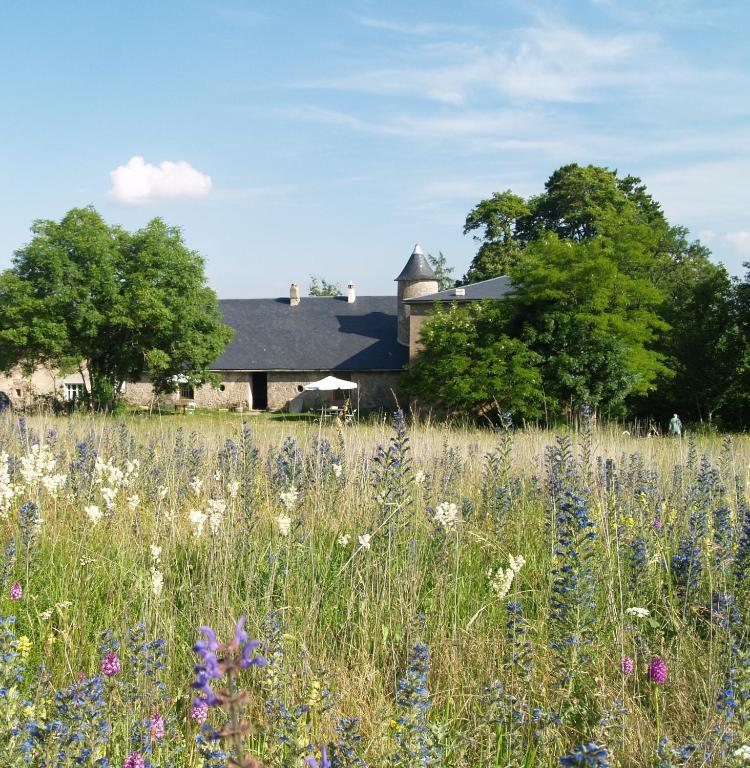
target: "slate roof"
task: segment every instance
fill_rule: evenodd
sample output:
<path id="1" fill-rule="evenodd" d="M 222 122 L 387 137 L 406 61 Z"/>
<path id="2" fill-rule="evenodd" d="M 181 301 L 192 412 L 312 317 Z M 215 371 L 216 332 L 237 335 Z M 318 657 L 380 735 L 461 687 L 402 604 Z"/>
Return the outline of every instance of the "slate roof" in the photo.
<path id="1" fill-rule="evenodd" d="M 401 272 L 395 281 L 434 280 L 436 279 L 434 271 L 423 254 L 420 246 L 417 244 L 409 259 Z"/>
<path id="2" fill-rule="evenodd" d="M 405 304 L 444 302 L 462 302 L 486 299 L 501 299 L 513 292 L 513 288 L 508 276 L 502 276 L 464 286 L 465 296 L 456 296 L 454 288 L 423 296 L 407 299 Z"/>
<path id="3" fill-rule="evenodd" d="M 382 371 L 401 370 L 408 359 L 407 347 L 397 342 L 397 298 L 393 296 L 360 296 L 350 305 L 345 297 L 302 297 L 299 306 L 290 306 L 289 298 L 220 300 L 219 305 L 224 317 L 224 322 L 235 330 L 235 336 L 220 358 L 211 366 L 211 370 L 286 371 L 304 370 L 337 371 Z"/>

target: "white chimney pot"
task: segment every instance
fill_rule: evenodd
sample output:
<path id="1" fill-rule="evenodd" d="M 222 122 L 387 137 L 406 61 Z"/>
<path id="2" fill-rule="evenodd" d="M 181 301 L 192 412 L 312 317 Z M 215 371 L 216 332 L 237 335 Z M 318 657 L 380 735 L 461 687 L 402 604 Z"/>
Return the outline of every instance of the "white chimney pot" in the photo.
<path id="1" fill-rule="evenodd" d="M 299 305 L 300 301 L 300 296 L 299 285 L 296 283 L 292 283 L 290 287 L 290 306 L 295 306 Z"/>
<path id="2" fill-rule="evenodd" d="M 351 303 L 355 303 L 356 299 L 356 293 L 355 286 L 354 282 L 349 282 L 347 288 L 347 302 L 351 304 Z"/>

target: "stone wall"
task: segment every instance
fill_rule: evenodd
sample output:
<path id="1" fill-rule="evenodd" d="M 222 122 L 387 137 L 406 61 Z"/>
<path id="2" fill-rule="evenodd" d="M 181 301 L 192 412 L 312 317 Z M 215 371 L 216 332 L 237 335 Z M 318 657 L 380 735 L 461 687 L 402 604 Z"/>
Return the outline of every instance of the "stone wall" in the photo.
<path id="1" fill-rule="evenodd" d="M 385 409 L 390 410 L 395 407 L 394 393 L 401 403 L 399 384 L 400 372 L 349 372 L 302 371 L 298 372 L 268 372 L 268 410 L 289 410 L 296 412 L 313 407 L 324 398 L 337 403 L 346 397 L 350 399 L 353 408 L 357 407 L 357 390 L 341 391 L 323 395 L 304 391 L 305 385 L 330 375 L 357 383 L 359 390 L 359 410 Z"/>
<path id="2" fill-rule="evenodd" d="M 299 412 L 305 405 L 304 385 L 322 378 L 328 373 L 313 371 L 296 371 L 294 372 L 268 372 L 268 409 L 273 411 L 287 409 Z M 343 374 L 340 378 L 346 378 Z"/>
<path id="3" fill-rule="evenodd" d="M 409 326 L 409 362 L 412 362 L 423 348 L 423 344 L 419 341 L 422 327 L 431 312 L 435 306 L 431 304 L 416 304 L 410 305 Z"/>
<path id="4" fill-rule="evenodd" d="M 69 383 L 83 383 L 84 380 L 79 373 L 63 375 L 57 370 L 39 367 L 29 376 L 24 375 L 20 368 L 15 368 L 8 373 L 0 373 L 0 391 L 8 396 L 14 408 L 23 408 L 32 404 L 36 398 L 44 396 L 53 396 L 63 400 L 65 391 L 64 384 Z"/>
<path id="5" fill-rule="evenodd" d="M 405 300 L 433 294 L 438 292 L 439 285 L 437 280 L 427 280 L 405 281 L 398 281 L 398 314 L 397 337 L 399 342 L 404 345 L 409 345 L 410 321 L 410 315 L 414 310 L 414 305 L 406 304 Z"/>
<path id="6" fill-rule="evenodd" d="M 197 407 L 212 409 L 225 408 L 236 409 L 240 407 L 248 410 L 250 398 L 249 374 L 245 372 L 224 372 L 222 376 L 220 386 L 214 387 L 207 385 L 195 389 L 193 400 Z M 149 381 L 144 379 L 137 382 L 128 382 L 125 387 L 124 398 L 128 404 L 143 407 L 153 407 L 156 403 L 152 385 Z M 176 392 L 160 399 L 174 402 L 181 396 Z"/>
<path id="7" fill-rule="evenodd" d="M 359 387 L 359 406 L 361 410 L 383 409 L 390 410 L 395 406 L 394 394 L 405 407 L 399 388 L 399 372 L 353 372 L 299 371 L 295 372 L 268 372 L 268 409 L 273 411 L 290 409 L 299 411 L 316 403 L 315 393 L 303 394 L 305 385 L 329 375 L 355 382 Z M 20 371 L 14 371 L 9 375 L 0 375 L 0 391 L 8 395 L 15 408 L 30 404 L 34 396 L 54 394 L 61 399 L 64 395 L 64 384 L 82 382 L 80 374 L 61 376 L 55 371 L 40 368 L 30 377 L 23 377 Z M 224 408 L 233 409 L 252 407 L 250 383 L 252 374 L 248 372 L 224 372 L 219 387 L 203 386 L 194 391 L 194 401 L 197 407 L 212 409 Z M 151 383 L 144 379 L 136 382 L 126 382 L 122 398 L 130 405 L 150 408 L 157 404 Z M 351 390 L 349 396 L 354 408 L 357 403 L 357 390 Z M 180 396 L 175 393 L 161 399 L 175 402 Z M 327 397 L 340 400 L 344 393 L 336 393 Z"/>
<path id="8" fill-rule="evenodd" d="M 359 384 L 359 401 L 361 410 L 382 409 L 389 411 L 394 410 L 397 402 L 403 409 L 408 407 L 407 399 L 400 390 L 400 378 L 401 372 L 393 371 L 391 372 L 360 372 L 352 374 L 351 380 Z M 356 401 L 356 392 L 352 401 Z"/>

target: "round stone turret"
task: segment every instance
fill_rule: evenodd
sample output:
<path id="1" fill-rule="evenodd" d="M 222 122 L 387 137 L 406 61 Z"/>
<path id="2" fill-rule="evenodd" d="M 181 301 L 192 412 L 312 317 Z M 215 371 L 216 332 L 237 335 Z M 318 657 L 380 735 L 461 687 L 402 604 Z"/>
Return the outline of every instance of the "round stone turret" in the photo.
<path id="1" fill-rule="evenodd" d="M 398 283 L 398 330 L 397 335 L 399 343 L 409 346 L 410 342 L 410 312 L 409 305 L 405 304 L 405 300 L 432 294 L 438 292 L 438 282 L 434 272 L 424 255 L 419 244 L 416 244 L 410 257 L 399 276 L 395 279 Z"/>

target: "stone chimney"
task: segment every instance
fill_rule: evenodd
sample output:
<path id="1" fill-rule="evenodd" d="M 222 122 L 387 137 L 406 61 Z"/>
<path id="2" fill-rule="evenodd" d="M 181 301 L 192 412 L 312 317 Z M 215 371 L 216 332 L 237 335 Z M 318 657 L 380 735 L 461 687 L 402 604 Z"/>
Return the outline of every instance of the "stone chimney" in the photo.
<path id="1" fill-rule="evenodd" d="M 419 244 L 416 244 L 410 257 L 400 274 L 396 279 L 398 283 L 398 342 L 410 347 L 410 310 L 408 305 L 404 303 L 404 300 L 432 294 L 438 292 L 438 281 Z"/>
<path id="2" fill-rule="evenodd" d="M 356 296 L 355 285 L 353 282 L 349 282 L 347 288 L 347 302 L 351 304 L 356 302 Z"/>
<path id="3" fill-rule="evenodd" d="M 295 306 L 299 305 L 300 301 L 300 294 L 299 285 L 296 283 L 292 283 L 290 287 L 290 306 Z"/>

